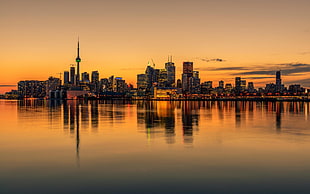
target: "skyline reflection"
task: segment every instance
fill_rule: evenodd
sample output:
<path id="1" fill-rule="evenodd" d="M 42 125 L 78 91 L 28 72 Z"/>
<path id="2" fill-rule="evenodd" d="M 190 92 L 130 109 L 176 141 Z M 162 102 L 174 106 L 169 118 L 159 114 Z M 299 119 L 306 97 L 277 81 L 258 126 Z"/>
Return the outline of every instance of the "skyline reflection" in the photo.
<path id="1" fill-rule="evenodd" d="M 22 101 L 17 101 L 18 113 L 18 117 L 21 121 L 29 116 L 30 111 L 40 117 L 46 112 L 51 126 L 58 125 L 62 123 L 64 132 L 69 132 L 76 141 L 76 150 L 77 158 L 79 158 L 80 142 L 80 131 L 89 131 L 93 133 L 98 133 L 104 126 L 108 125 L 112 127 L 124 122 L 136 122 L 139 128 L 139 132 L 145 133 L 148 141 L 153 139 L 164 138 L 167 144 L 173 144 L 177 143 L 177 139 L 180 135 L 184 144 L 193 144 L 196 136 L 201 127 L 208 131 L 208 122 L 216 121 L 220 123 L 228 120 L 234 124 L 234 128 L 238 129 L 249 125 L 264 114 L 270 118 L 274 117 L 274 131 L 278 133 L 283 132 L 283 118 L 288 114 L 298 115 L 303 114 L 307 120 L 309 113 L 309 103 L 301 102 L 267 102 L 223 101 L 140 101 L 133 102 L 113 101 L 53 101 L 26 100 Z M 132 118 L 128 121 L 127 120 L 136 113 L 136 121 Z M 202 120 L 203 126 L 201 123 L 201 117 L 205 118 Z M 234 121 L 229 119 L 234 118 Z"/>

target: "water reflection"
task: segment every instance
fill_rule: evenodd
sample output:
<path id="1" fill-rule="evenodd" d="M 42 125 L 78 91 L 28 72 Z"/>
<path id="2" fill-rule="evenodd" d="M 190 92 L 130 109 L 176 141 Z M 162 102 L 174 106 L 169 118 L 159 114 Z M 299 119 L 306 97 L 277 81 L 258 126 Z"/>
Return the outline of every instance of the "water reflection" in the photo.
<path id="1" fill-rule="evenodd" d="M 152 138 L 155 138 L 158 134 L 160 137 L 163 133 L 164 134 L 166 138 L 166 143 L 171 144 L 175 143 L 175 103 L 171 102 L 167 102 L 165 101 L 160 103 L 156 102 L 138 102 L 137 105 L 137 121 L 138 125 L 145 125 L 144 130 L 147 135 L 148 141 Z"/>
<path id="2" fill-rule="evenodd" d="M 184 143 L 193 143 L 193 130 L 196 129 L 198 130 L 199 122 L 199 114 L 200 102 L 184 102 L 182 105 L 182 119 L 183 133 L 183 137 Z"/>
<path id="3" fill-rule="evenodd" d="M 158 138 L 164 138 L 167 144 L 173 144 L 177 143 L 178 133 L 182 138 L 182 142 L 186 144 L 193 144 L 195 137 L 200 129 L 208 130 L 208 122 L 231 123 L 231 128 L 240 129 L 264 125 L 264 123 L 258 123 L 257 120 L 264 120 L 274 122 L 272 130 L 279 133 L 283 133 L 283 128 L 287 127 L 290 123 L 284 121 L 283 117 L 288 117 L 288 114 L 293 115 L 302 115 L 305 120 L 308 120 L 309 108 L 309 103 L 303 102 L 248 102 L 242 101 L 238 102 L 230 101 L 176 101 L 178 102 L 164 101 L 157 102 L 143 101 L 128 102 L 120 101 L 53 101 L 26 100 L 22 101 L 17 101 L 18 116 L 21 121 L 35 117 L 47 117 L 49 128 L 56 128 L 61 124 L 64 131 L 75 138 L 77 159 L 79 159 L 80 141 L 80 131 L 90 131 L 96 133 L 109 124 L 111 128 L 116 127 L 121 123 L 136 122 L 140 132 L 145 133 L 148 141 Z M 136 121 L 132 119 L 133 114 L 136 114 Z"/>

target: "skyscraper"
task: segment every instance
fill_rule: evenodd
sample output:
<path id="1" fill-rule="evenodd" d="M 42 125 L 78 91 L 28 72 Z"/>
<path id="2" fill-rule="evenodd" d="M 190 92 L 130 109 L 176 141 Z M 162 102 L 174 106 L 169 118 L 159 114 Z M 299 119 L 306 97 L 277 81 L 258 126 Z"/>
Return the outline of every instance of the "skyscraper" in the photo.
<path id="1" fill-rule="evenodd" d="M 182 81 L 182 85 L 183 93 L 187 93 L 190 92 L 190 78 L 193 77 L 193 62 L 183 62 L 183 68 Z"/>
<path id="2" fill-rule="evenodd" d="M 276 71 L 276 86 L 275 86 L 276 88 L 276 92 L 282 92 L 284 87 L 285 86 L 282 86 L 281 71 Z"/>
<path id="3" fill-rule="evenodd" d="M 75 73 L 75 68 L 76 67 L 72 66 L 70 68 L 70 83 L 73 85 L 77 84 L 76 83 L 75 76 L 76 78 Z"/>
<path id="4" fill-rule="evenodd" d="M 82 74 L 82 82 L 87 83 L 90 81 L 89 78 L 89 73 L 85 72 L 83 73 Z"/>
<path id="5" fill-rule="evenodd" d="M 94 83 L 99 82 L 99 72 L 97 71 L 92 71 L 91 78 L 91 82 Z"/>
<path id="6" fill-rule="evenodd" d="M 192 77 L 193 73 L 193 62 L 183 62 L 183 74 L 186 74 L 190 77 Z"/>
<path id="7" fill-rule="evenodd" d="M 175 67 L 173 62 L 172 61 L 172 56 L 170 56 L 170 59 L 168 56 L 168 61 L 169 62 L 165 63 L 165 68 L 167 72 L 167 82 L 166 86 L 169 87 L 175 87 Z"/>
<path id="8" fill-rule="evenodd" d="M 64 71 L 64 84 L 68 84 L 70 82 L 69 77 L 69 72 L 68 71 Z"/>
<path id="9" fill-rule="evenodd" d="M 236 93 L 240 93 L 242 91 L 241 82 L 241 77 L 235 77 L 235 89 Z"/>

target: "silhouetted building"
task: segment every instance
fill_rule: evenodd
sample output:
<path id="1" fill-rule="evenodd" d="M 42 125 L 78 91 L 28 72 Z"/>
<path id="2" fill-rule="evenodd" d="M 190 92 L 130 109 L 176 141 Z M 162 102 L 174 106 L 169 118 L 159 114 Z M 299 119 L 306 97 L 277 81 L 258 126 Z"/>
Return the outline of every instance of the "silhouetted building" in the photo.
<path id="1" fill-rule="evenodd" d="M 241 81 L 241 77 L 235 77 L 235 89 L 236 93 L 238 93 L 242 92 Z"/>
<path id="2" fill-rule="evenodd" d="M 282 71 L 276 71 L 276 86 L 275 90 L 277 93 L 281 93 L 284 92 L 284 85 L 282 85 L 281 72 Z"/>
<path id="3" fill-rule="evenodd" d="M 72 66 L 70 68 L 70 82 L 72 85 L 76 85 L 76 78 L 75 80 L 76 77 L 75 72 L 75 68 L 76 67 Z"/>
<path id="4" fill-rule="evenodd" d="M 183 68 L 182 81 L 182 85 L 183 93 L 188 93 L 192 92 L 190 90 L 191 85 L 190 87 L 191 82 L 190 80 L 193 76 L 193 62 L 183 62 Z"/>
<path id="5" fill-rule="evenodd" d="M 161 87 L 167 87 L 168 82 L 167 71 L 166 69 L 160 69 L 159 71 L 158 80 L 157 78 L 158 82 L 158 86 Z"/>
<path id="6" fill-rule="evenodd" d="M 178 79 L 177 82 L 177 88 L 182 88 L 182 83 L 181 79 Z"/>
<path id="7" fill-rule="evenodd" d="M 25 80 L 27 81 L 22 81 L 18 82 L 18 92 L 20 97 L 23 98 L 44 98 L 46 95 L 46 83 L 45 81 L 31 80 Z"/>
<path id="8" fill-rule="evenodd" d="M 173 62 L 172 61 L 172 55 L 169 61 L 169 57 L 168 56 L 168 61 L 169 62 L 165 63 L 165 68 L 167 72 L 167 82 L 165 87 L 175 87 L 175 70 L 176 70 Z"/>
<path id="9" fill-rule="evenodd" d="M 70 83 L 69 76 L 70 78 L 69 73 L 68 71 L 64 71 L 64 85 L 66 85 Z"/>
<path id="10" fill-rule="evenodd" d="M 147 87 L 146 74 L 138 74 L 137 77 L 137 86 L 138 90 L 145 90 Z"/>
<path id="11" fill-rule="evenodd" d="M 255 93 L 256 91 L 254 87 L 254 83 L 252 82 L 248 82 L 248 92 L 251 93 Z"/>
<path id="12" fill-rule="evenodd" d="M 89 73 L 85 72 L 83 73 L 82 74 L 82 82 L 87 83 L 91 82 L 90 81 L 89 77 Z"/>
<path id="13" fill-rule="evenodd" d="M 190 78 L 191 77 L 193 76 L 193 62 L 183 62 L 183 74 L 188 74 Z"/>
<path id="14" fill-rule="evenodd" d="M 219 88 L 224 88 L 224 81 L 222 80 L 220 81 L 219 82 Z"/>

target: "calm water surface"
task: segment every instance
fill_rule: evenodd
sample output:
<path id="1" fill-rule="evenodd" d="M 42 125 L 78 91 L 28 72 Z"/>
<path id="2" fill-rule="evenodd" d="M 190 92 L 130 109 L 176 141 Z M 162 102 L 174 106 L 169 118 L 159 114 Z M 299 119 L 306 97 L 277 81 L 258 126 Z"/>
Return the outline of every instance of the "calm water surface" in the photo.
<path id="1" fill-rule="evenodd" d="M 86 102 L 70 101 L 66 102 L 52 101 L 9 101 L 1 100 L 0 108 L 0 193 L 310 193 L 310 104 L 301 102 L 122 102 L 92 101 Z"/>

